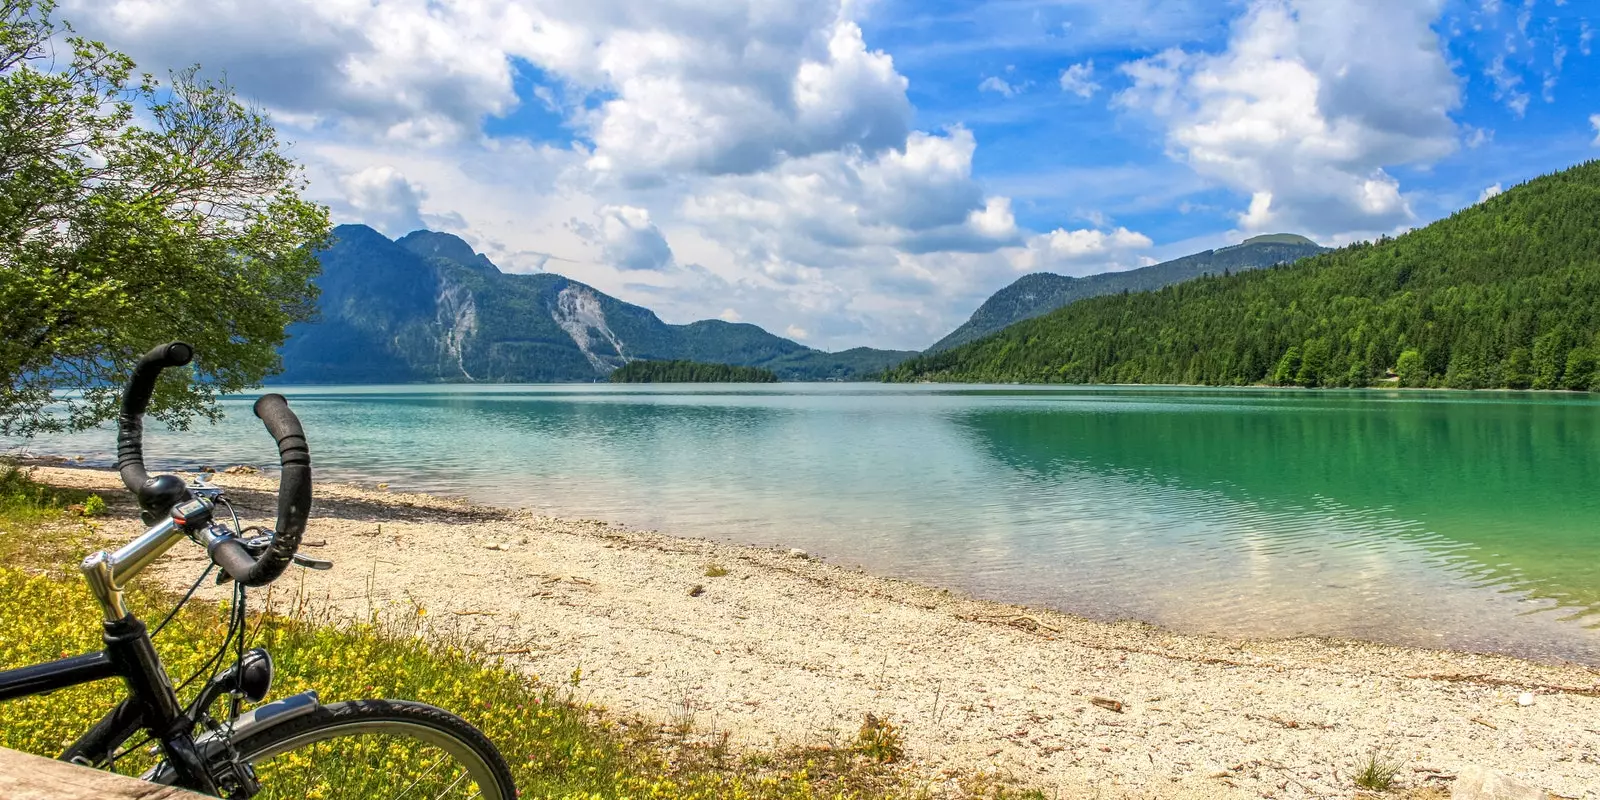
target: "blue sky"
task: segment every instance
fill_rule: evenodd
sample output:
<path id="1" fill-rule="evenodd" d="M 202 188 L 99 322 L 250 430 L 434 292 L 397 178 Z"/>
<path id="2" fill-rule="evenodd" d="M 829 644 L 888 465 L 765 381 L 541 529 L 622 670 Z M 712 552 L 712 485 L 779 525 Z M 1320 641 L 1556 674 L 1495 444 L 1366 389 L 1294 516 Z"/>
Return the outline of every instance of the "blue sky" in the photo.
<path id="1" fill-rule="evenodd" d="M 752 322 L 818 347 L 924 347 L 958 324 L 988 295 L 1031 270 L 1080 275 L 1132 268 L 1271 231 L 1294 231 L 1333 245 L 1421 226 L 1528 178 L 1600 156 L 1600 63 L 1593 54 L 1600 9 L 1592 0 L 1230 0 L 1226 2 L 1003 0 L 958 3 L 891 0 L 299 0 L 252 4 L 181 0 L 67 0 L 61 14 L 156 71 L 198 62 L 271 112 L 307 169 L 311 194 L 343 221 L 367 223 L 394 237 L 423 226 L 459 234 L 508 271 L 554 270 L 655 310 L 670 323 L 711 317 Z"/>
<path id="2" fill-rule="evenodd" d="M 895 55 L 898 68 L 908 77 L 919 128 L 966 125 L 980 141 L 973 169 L 992 189 L 1012 196 L 1018 224 L 1042 229 L 1101 213 L 1150 235 L 1159 246 L 1212 237 L 1233 227 L 1232 216 L 1249 196 L 1209 185 L 1167 156 L 1162 131 L 1111 106 L 1110 98 L 1130 84 L 1118 67 L 1173 47 L 1203 51 L 1224 49 L 1242 2 L 1096 4 L 1036 2 L 954 3 L 893 0 L 874 5 L 863 26 L 869 41 Z M 1436 161 L 1392 167 L 1406 192 L 1412 194 L 1419 223 L 1437 219 L 1476 201 L 1487 186 L 1506 186 L 1598 156 L 1590 116 L 1600 109 L 1600 64 L 1585 33 L 1600 23 L 1600 9 L 1586 2 L 1463 2 L 1446 3 L 1432 30 L 1440 36 L 1462 89 L 1461 105 L 1450 115 L 1462 128 L 1462 148 Z M 1062 90 L 1058 79 L 1065 69 L 1091 63 L 1098 90 L 1088 97 Z M 1503 92 L 1492 72 L 1498 63 L 1515 86 Z M 1475 147 L 1466 146 L 1478 129 L 1491 138 Z"/>

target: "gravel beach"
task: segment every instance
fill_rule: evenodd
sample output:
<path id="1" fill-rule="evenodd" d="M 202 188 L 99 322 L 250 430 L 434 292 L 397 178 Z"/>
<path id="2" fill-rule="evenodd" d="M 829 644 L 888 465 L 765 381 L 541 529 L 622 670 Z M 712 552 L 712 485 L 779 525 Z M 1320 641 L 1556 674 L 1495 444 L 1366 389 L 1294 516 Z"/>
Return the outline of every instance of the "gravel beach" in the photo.
<path id="1" fill-rule="evenodd" d="M 1069 798 L 1353 798 L 1355 773 L 1373 756 L 1399 764 L 1396 786 L 1449 788 L 1460 772 L 1477 766 L 1509 774 L 1563 798 L 1600 798 L 1600 669 L 1323 639 L 1243 640 L 1177 635 L 1142 623 L 1103 623 L 1054 612 L 980 601 L 942 590 L 869 575 L 797 552 L 742 547 L 628 529 L 595 520 L 556 519 L 440 498 L 345 485 L 320 484 L 304 553 L 337 563 L 329 572 L 293 571 L 273 589 L 278 602 L 297 595 L 348 617 L 421 609 L 440 633 L 462 633 L 519 668 L 560 681 L 581 667 L 581 691 L 600 705 L 706 731 L 729 731 L 735 746 L 848 741 L 869 712 L 902 728 L 909 757 L 928 772 L 992 770 Z M 227 474 L 214 477 L 254 521 L 270 524 L 274 478 Z M 184 543 L 149 574 L 172 589 L 186 589 L 204 564 L 204 553 Z M 105 491 L 121 489 L 110 471 L 41 466 L 34 477 L 48 483 Z M 138 529 L 121 503 L 101 529 L 119 543 Z"/>

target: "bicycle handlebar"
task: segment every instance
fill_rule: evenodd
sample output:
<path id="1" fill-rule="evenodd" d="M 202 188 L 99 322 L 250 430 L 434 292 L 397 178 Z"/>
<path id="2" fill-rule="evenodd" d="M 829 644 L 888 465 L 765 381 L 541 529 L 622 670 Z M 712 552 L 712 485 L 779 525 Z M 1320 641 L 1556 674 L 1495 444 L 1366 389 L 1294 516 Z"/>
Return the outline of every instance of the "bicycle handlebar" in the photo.
<path id="1" fill-rule="evenodd" d="M 291 562 L 298 549 L 312 504 L 312 478 L 309 451 L 303 428 L 283 396 L 275 393 L 259 397 L 253 409 L 278 444 L 281 467 L 277 522 L 270 544 L 259 558 L 253 556 L 235 537 L 218 538 L 207 547 L 212 560 L 242 586 L 264 586 L 279 577 Z M 118 469 L 126 486 L 138 497 L 142 508 L 153 517 L 169 514 L 173 506 L 189 498 L 189 492 L 178 477 L 164 475 L 151 478 L 144 467 L 142 448 L 143 415 L 148 408 L 157 377 L 164 368 L 189 364 L 194 350 L 187 344 L 175 342 L 154 348 L 140 360 L 127 384 L 118 421 Z"/>
<path id="2" fill-rule="evenodd" d="M 153 486 L 143 462 L 142 443 L 143 416 L 148 408 L 158 376 L 164 368 L 188 365 L 193 358 L 193 349 L 185 343 L 175 342 L 155 347 L 141 358 L 130 377 L 123 396 L 118 422 L 117 462 L 116 467 L 128 489 L 138 497 L 142 507 L 153 513 L 164 513 L 177 498 L 165 497 L 164 487 Z M 166 508 L 154 508 L 162 502 L 167 502 Z"/>

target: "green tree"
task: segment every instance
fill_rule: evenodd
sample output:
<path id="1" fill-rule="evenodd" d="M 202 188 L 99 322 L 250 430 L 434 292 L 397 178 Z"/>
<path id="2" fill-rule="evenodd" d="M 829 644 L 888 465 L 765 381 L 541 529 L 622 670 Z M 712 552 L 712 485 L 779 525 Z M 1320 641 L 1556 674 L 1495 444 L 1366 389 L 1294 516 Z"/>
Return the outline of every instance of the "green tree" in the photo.
<path id="1" fill-rule="evenodd" d="M 1532 355 L 1533 379 L 1531 388 L 1544 390 L 1561 388 L 1567 357 L 1572 345 L 1572 335 L 1566 325 L 1562 324 L 1535 339 Z"/>
<path id="2" fill-rule="evenodd" d="M 288 323 L 310 319 L 315 311 L 316 252 L 329 232 L 326 209 L 300 198 L 305 185 L 299 167 L 284 155 L 272 125 L 259 111 L 240 105 L 227 84 L 200 79 L 197 67 L 175 73 L 165 87 L 148 75 L 135 77 L 133 61 L 102 44 L 70 35 L 70 26 L 53 21 L 51 0 L 9 0 L 0 7 L 0 309 L 0 374 L 0 432 L 21 433 L 90 426 L 113 416 L 119 387 L 139 355 L 158 343 L 179 338 L 196 346 L 194 369 L 168 372 L 158 387 L 151 410 L 167 423 L 182 426 L 197 414 L 216 416 L 215 395 L 254 385 L 280 367 L 276 352 Z M 46 414 L 45 408 L 63 388 L 81 390 L 65 398 L 66 414 Z M 63 59 L 54 43 L 59 35 L 72 55 Z"/>
<path id="3" fill-rule="evenodd" d="M 1320 339 L 1307 342 L 1303 352 L 1303 356 L 1300 367 L 1295 376 L 1295 382 L 1302 387 L 1313 388 L 1323 384 L 1323 374 L 1328 358 L 1328 347 L 1326 342 Z"/>
<path id="4" fill-rule="evenodd" d="M 1417 349 L 1406 349 L 1399 357 L 1395 370 L 1401 386 L 1414 388 L 1426 386 L 1428 378 L 1422 355 Z"/>
<path id="5" fill-rule="evenodd" d="M 1302 367 L 1303 357 L 1299 347 L 1291 346 L 1280 360 L 1272 376 L 1272 384 L 1281 386 L 1291 385 L 1295 382 Z"/>
<path id="6" fill-rule="evenodd" d="M 1515 389 L 1527 389 L 1532 383 L 1532 361 L 1530 351 L 1524 347 L 1519 347 L 1512 350 L 1508 355 L 1505 363 L 1504 376 L 1506 386 Z"/>
<path id="7" fill-rule="evenodd" d="M 1596 378 L 1597 359 L 1595 351 L 1587 347 L 1575 347 L 1568 353 L 1563 374 L 1563 380 L 1565 388 L 1576 391 L 1587 391 Z"/>

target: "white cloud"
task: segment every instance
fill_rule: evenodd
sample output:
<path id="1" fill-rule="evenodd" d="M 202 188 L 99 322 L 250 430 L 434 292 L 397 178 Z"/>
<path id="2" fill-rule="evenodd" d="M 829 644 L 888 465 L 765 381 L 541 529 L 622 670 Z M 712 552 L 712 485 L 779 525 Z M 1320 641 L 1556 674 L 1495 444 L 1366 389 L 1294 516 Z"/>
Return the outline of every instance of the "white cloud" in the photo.
<path id="1" fill-rule="evenodd" d="M 791 339 L 802 340 L 809 338 L 809 334 L 807 330 L 801 327 L 791 324 L 785 328 L 785 335 Z"/>
<path id="2" fill-rule="evenodd" d="M 1059 229 L 1030 238 L 1026 247 L 1008 254 L 1014 269 L 1021 271 L 1035 271 L 1044 270 L 1080 275 L 1127 269 L 1146 265 L 1137 255 L 1153 246 L 1152 240 L 1142 234 L 1120 227 L 1110 231 L 1091 229 L 1073 230 Z"/>
<path id="3" fill-rule="evenodd" d="M 1482 191 L 1476 202 L 1480 204 L 1490 199 L 1503 193 L 1504 189 L 1501 183 L 1495 183 Z"/>
<path id="4" fill-rule="evenodd" d="M 1000 77 L 990 76 L 981 82 L 978 87 L 979 91 L 998 93 L 1007 98 L 1014 97 L 1022 91 L 1021 87 L 1012 85 Z"/>
<path id="5" fill-rule="evenodd" d="M 1165 126 L 1169 152 L 1202 175 L 1250 195 L 1251 202 L 1238 218 L 1244 231 L 1293 230 L 1329 237 L 1353 232 L 1394 230 L 1415 218 L 1388 166 L 1431 162 L 1455 150 L 1459 134 L 1449 114 L 1459 105 L 1460 87 L 1430 26 L 1439 14 L 1441 0 L 1366 0 L 1350 4 L 1317 0 L 1256 0 L 1234 26 L 1227 49 L 1217 55 L 1171 50 L 1123 67 L 1134 85 L 1116 98 L 1119 106 L 1149 114 Z"/>
<path id="6" fill-rule="evenodd" d="M 649 211 L 643 208 L 624 205 L 606 205 L 597 210 L 598 225 L 575 220 L 572 224 L 575 230 L 585 239 L 600 246 L 605 263 L 622 270 L 634 271 L 666 269 L 674 265 L 673 253 L 661 231 L 651 220 Z"/>
<path id="7" fill-rule="evenodd" d="M 517 105 L 511 66 L 519 58 L 553 75 L 571 92 L 570 121 L 592 141 L 591 168 L 630 181 L 662 180 L 674 171 L 751 172 L 771 166 L 783 158 L 857 146 L 870 152 L 903 145 L 912 111 L 890 56 L 867 48 L 843 0 L 812 0 L 777 5 L 750 0 L 631 2 L 627 0 L 381 0 L 279 0 L 269 3 L 216 3 L 209 0 L 68 0 L 62 14 L 148 64 L 225 66 L 234 84 L 288 120 L 353 127 L 392 138 L 435 143 L 476 135 L 485 116 L 505 114 Z"/>
<path id="8" fill-rule="evenodd" d="M 1523 81 L 1522 77 L 1507 69 L 1504 54 L 1494 58 L 1484 72 L 1485 76 L 1491 79 L 1495 86 L 1494 99 L 1504 102 L 1507 107 L 1518 118 L 1525 116 L 1531 97 L 1520 88 Z"/>
<path id="9" fill-rule="evenodd" d="M 1597 134 L 1596 138 L 1593 143 L 1595 146 L 1600 147 L 1600 114 L 1590 115 L 1589 121 L 1591 125 L 1595 130 Z"/>
<path id="10" fill-rule="evenodd" d="M 1102 87 L 1093 80 L 1094 74 L 1093 60 L 1072 65 L 1060 72 L 1059 82 L 1062 90 L 1086 99 L 1091 97 Z"/>
<path id="11" fill-rule="evenodd" d="M 1091 230 L 1036 233 L 1019 226 L 1010 197 L 987 190 L 972 174 L 976 139 L 967 128 L 914 131 L 906 81 L 888 55 L 869 46 L 853 18 L 857 0 L 666 0 L 650 3 L 628 0 L 288 0 L 253 4 L 199 0 L 66 0 L 63 16 L 157 71 L 199 61 L 273 112 L 307 169 L 312 196 L 333 206 L 340 221 L 364 221 L 394 235 L 421 226 L 454 231 L 509 272 L 555 271 L 649 308 L 675 323 L 719 315 L 789 332 L 815 346 L 921 347 L 943 335 L 1021 268 L 1091 272 L 1137 265 L 1150 239 L 1101 220 Z M 484 118 L 511 112 L 522 102 L 562 115 L 567 128 L 545 143 L 485 133 Z M 536 77 L 519 100 L 510 78 L 517 73 Z M 1028 88 L 1007 72 L 1001 81 L 1014 93 Z"/>
<path id="12" fill-rule="evenodd" d="M 383 165 L 370 167 L 342 176 L 338 182 L 343 191 L 347 215 L 354 219 L 358 219 L 394 238 L 425 227 L 420 210 L 423 192 L 392 166 Z"/>
<path id="13" fill-rule="evenodd" d="M 515 105 L 510 65 L 499 42 L 507 4 L 490 2 L 427 3 L 421 0 L 375 3 L 358 0 L 292 0 L 288 2 L 220 3 L 198 0 L 67 0 L 59 13 L 86 34 L 113 42 L 145 66 L 180 67 L 196 61 L 214 70 L 226 66 L 228 77 L 238 88 L 281 116 L 315 124 L 348 126 L 391 138 L 436 142 L 471 133 L 485 115 L 504 112 Z"/>
<path id="14" fill-rule="evenodd" d="M 725 308 L 721 313 L 717 315 L 717 318 L 727 322 L 734 323 L 743 322 L 743 317 L 734 308 Z"/>

